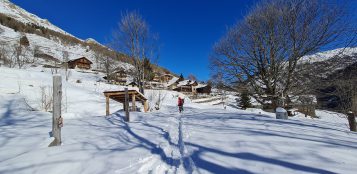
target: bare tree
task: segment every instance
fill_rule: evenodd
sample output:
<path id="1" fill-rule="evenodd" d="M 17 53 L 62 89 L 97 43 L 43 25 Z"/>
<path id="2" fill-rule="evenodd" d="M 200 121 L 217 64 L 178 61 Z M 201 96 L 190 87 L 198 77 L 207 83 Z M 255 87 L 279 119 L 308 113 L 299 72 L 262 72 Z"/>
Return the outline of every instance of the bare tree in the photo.
<path id="1" fill-rule="evenodd" d="M 41 51 L 40 50 L 40 46 L 39 45 L 35 45 L 33 49 L 33 55 L 31 55 L 32 57 L 31 63 L 35 63 L 38 59 L 36 55 L 40 53 Z"/>
<path id="2" fill-rule="evenodd" d="M 101 69 L 102 67 L 101 68 L 102 63 L 101 65 L 102 54 L 100 54 L 97 50 L 94 54 L 94 56 L 96 64 L 96 69 Z"/>
<path id="3" fill-rule="evenodd" d="M 145 75 L 144 58 L 153 59 L 158 58 L 158 48 L 156 43 L 157 39 L 157 36 L 151 33 L 149 27 L 147 23 L 143 18 L 136 10 L 132 12 L 127 12 L 123 14 L 121 20 L 118 25 L 118 29 L 114 32 L 113 37 L 113 47 L 117 50 L 126 54 L 130 58 L 132 58 L 134 67 L 133 73 L 132 75 L 139 87 L 140 92 L 144 93 L 144 83 Z"/>
<path id="4" fill-rule="evenodd" d="M 52 109 L 53 103 L 53 99 L 52 95 L 53 93 L 52 88 L 51 88 L 47 86 L 40 86 L 41 94 L 41 99 L 40 103 L 41 105 L 41 109 L 47 112 L 48 111 Z"/>
<path id="5" fill-rule="evenodd" d="M 116 67 L 114 59 L 110 56 L 106 56 L 102 54 L 101 54 L 97 56 L 101 57 L 100 59 L 100 63 L 104 70 L 106 74 L 107 79 L 108 83 L 111 79 L 111 76 L 113 72 Z"/>
<path id="6" fill-rule="evenodd" d="M 193 74 L 189 74 L 187 78 L 192 81 L 197 81 L 197 79 Z"/>
<path id="7" fill-rule="evenodd" d="M 211 58 L 211 64 L 213 74 L 221 73 L 225 81 L 232 84 L 241 83 L 247 84 L 252 95 L 257 101 L 264 105 L 268 103 L 271 107 L 275 108 L 278 103 L 278 97 L 287 95 L 293 93 L 295 89 L 299 87 L 296 68 L 300 59 L 304 56 L 315 53 L 333 44 L 342 43 L 344 36 L 350 30 L 345 14 L 345 10 L 337 3 L 324 3 L 319 0 L 272 0 L 258 3 L 256 7 L 247 15 L 243 21 L 239 22 L 228 30 L 227 34 L 218 42 L 214 46 L 214 53 Z"/>
<path id="8" fill-rule="evenodd" d="M 6 50 L 5 45 L 4 43 L 0 43 L 0 66 L 1 64 L 6 65 L 7 61 L 7 54 Z"/>
<path id="9" fill-rule="evenodd" d="M 19 69 L 23 68 L 24 65 L 31 62 L 30 60 L 30 56 L 28 54 L 30 50 L 28 46 L 24 46 L 20 44 L 17 44 L 13 45 L 13 53 L 14 59 Z"/>
<path id="10" fill-rule="evenodd" d="M 319 81 L 320 87 L 322 89 L 323 95 L 321 96 L 327 97 L 328 101 L 338 103 L 337 108 L 334 108 L 334 110 L 340 112 L 347 120 L 350 115 L 353 119 L 357 112 L 357 75 L 356 77 L 357 69 L 356 63 L 344 68 L 339 70 L 323 79 L 323 80 Z M 350 123 L 354 121 L 349 120 L 350 124 L 349 125 L 351 131 L 356 131 L 356 127 L 350 127 L 356 125 Z"/>
<path id="11" fill-rule="evenodd" d="M 157 110 L 161 110 L 160 109 L 167 95 L 167 93 L 163 90 L 152 90 L 148 95 L 148 99 L 149 103 L 148 104 L 150 109 L 148 110 L 153 110 L 153 109 Z"/>

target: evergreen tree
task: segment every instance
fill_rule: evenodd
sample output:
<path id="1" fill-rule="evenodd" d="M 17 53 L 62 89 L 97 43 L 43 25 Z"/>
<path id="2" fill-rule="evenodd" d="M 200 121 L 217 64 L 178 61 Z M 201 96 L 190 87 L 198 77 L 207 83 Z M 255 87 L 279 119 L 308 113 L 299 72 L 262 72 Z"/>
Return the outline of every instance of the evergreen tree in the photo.
<path id="1" fill-rule="evenodd" d="M 249 94 L 245 91 L 240 93 L 240 97 L 238 105 L 240 107 L 243 109 L 247 109 L 247 108 L 251 107 L 250 99 Z"/>
<path id="2" fill-rule="evenodd" d="M 179 81 L 183 81 L 184 79 L 182 72 L 179 78 Z"/>
<path id="3" fill-rule="evenodd" d="M 145 75 L 144 79 L 148 81 L 152 81 L 155 75 L 154 72 L 152 65 L 150 61 L 150 59 L 146 58 L 145 57 L 143 61 L 144 67 L 144 75 L 145 73 L 144 77 Z"/>

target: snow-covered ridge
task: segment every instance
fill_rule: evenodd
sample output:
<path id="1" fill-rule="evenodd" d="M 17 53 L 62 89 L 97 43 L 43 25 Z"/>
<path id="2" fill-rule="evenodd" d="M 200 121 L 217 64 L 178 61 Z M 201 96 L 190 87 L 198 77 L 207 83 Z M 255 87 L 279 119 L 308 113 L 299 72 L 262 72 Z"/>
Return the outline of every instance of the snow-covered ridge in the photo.
<path id="1" fill-rule="evenodd" d="M 84 41 L 87 43 L 91 43 L 101 45 L 99 42 L 92 38 L 89 38 Z"/>
<path id="2" fill-rule="evenodd" d="M 330 59 L 335 57 L 336 56 L 352 56 L 357 54 L 357 47 L 349 47 L 345 48 L 339 48 L 332 50 L 321 52 L 314 54 L 305 56 L 300 59 L 300 63 L 309 63 L 322 62 Z"/>
<path id="3" fill-rule="evenodd" d="M 0 0 L 0 13 L 2 13 L 19 21 L 27 24 L 28 23 L 36 24 L 36 25 L 44 27 L 60 33 L 74 37 L 74 36 L 65 31 L 58 27 L 50 23 L 47 19 L 43 19 L 35 15 L 30 13 L 18 6 L 12 3 L 8 0 Z"/>

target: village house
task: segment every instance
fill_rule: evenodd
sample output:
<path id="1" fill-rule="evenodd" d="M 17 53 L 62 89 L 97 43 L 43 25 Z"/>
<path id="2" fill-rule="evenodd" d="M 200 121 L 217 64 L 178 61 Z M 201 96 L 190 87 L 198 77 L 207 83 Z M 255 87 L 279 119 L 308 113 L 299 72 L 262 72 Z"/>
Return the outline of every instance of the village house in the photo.
<path id="1" fill-rule="evenodd" d="M 182 80 L 184 81 L 180 81 L 177 85 L 177 87 L 172 90 L 184 93 L 189 93 L 194 94 L 196 93 L 195 86 L 199 85 L 198 84 L 196 81 L 186 80 Z"/>
<path id="2" fill-rule="evenodd" d="M 82 57 L 74 59 L 68 61 L 67 64 L 68 62 L 68 67 L 71 69 L 77 68 L 84 69 L 91 69 L 91 64 L 93 64 L 90 60 L 85 57 Z"/>
<path id="3" fill-rule="evenodd" d="M 115 83 L 115 84 L 122 85 L 126 85 L 128 76 L 127 72 L 122 68 L 118 68 L 109 75 L 109 80 L 108 77 L 104 77 L 104 79 L 106 79 Z"/>
<path id="4" fill-rule="evenodd" d="M 206 84 L 198 84 L 198 85 L 194 87 L 196 93 L 199 94 L 205 94 L 209 95 L 211 93 L 211 89 L 212 87 L 210 85 Z"/>
<path id="5" fill-rule="evenodd" d="M 173 77 L 170 81 L 165 84 L 165 87 L 170 90 L 172 90 L 176 88 L 178 83 L 179 83 L 180 79 L 176 77 Z"/>
<path id="6" fill-rule="evenodd" d="M 155 73 L 154 77 L 152 81 L 155 82 L 164 83 L 168 83 L 172 78 L 173 80 L 174 76 L 170 74 L 165 74 Z"/>
<path id="7" fill-rule="evenodd" d="M 145 88 L 148 89 L 164 89 L 165 87 L 163 83 L 155 81 L 150 81 L 145 83 Z"/>
<path id="8" fill-rule="evenodd" d="M 153 78 L 152 81 L 155 82 L 161 82 L 161 74 L 159 73 L 155 73 Z"/>
<path id="9" fill-rule="evenodd" d="M 166 83 L 170 81 L 170 80 L 174 78 L 174 76 L 170 74 L 165 74 L 160 77 L 160 82 L 162 83 Z"/>

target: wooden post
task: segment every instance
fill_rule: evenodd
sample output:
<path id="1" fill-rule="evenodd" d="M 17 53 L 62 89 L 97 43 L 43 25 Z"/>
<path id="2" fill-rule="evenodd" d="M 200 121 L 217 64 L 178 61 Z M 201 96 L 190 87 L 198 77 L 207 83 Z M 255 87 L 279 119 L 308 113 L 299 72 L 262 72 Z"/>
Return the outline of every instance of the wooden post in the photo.
<path id="1" fill-rule="evenodd" d="M 62 122 L 61 111 L 62 90 L 62 80 L 60 75 L 57 74 L 53 76 L 53 107 L 52 130 L 52 134 L 55 139 L 54 140 L 49 146 L 56 146 L 61 145 L 61 128 L 63 124 Z"/>
<path id="2" fill-rule="evenodd" d="M 107 117 L 110 113 L 109 106 L 109 96 L 106 95 L 106 115 Z"/>
<path id="3" fill-rule="evenodd" d="M 347 115 L 348 115 L 348 119 L 350 128 L 350 131 L 352 131 L 356 132 L 357 127 L 356 126 L 356 121 L 354 113 L 350 111 Z"/>
<path id="4" fill-rule="evenodd" d="M 129 99 L 128 88 L 125 88 L 125 111 L 126 121 L 129 122 L 130 121 L 129 110 Z"/>
<path id="5" fill-rule="evenodd" d="M 144 112 L 147 112 L 148 110 L 148 101 L 146 99 L 144 102 Z"/>
<path id="6" fill-rule="evenodd" d="M 132 94 L 132 111 L 136 111 L 136 99 L 135 94 Z"/>

